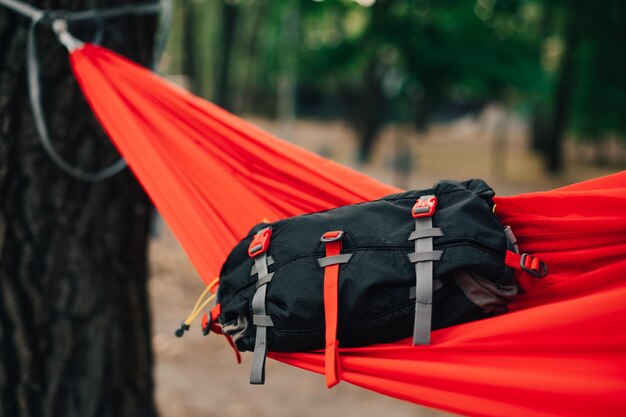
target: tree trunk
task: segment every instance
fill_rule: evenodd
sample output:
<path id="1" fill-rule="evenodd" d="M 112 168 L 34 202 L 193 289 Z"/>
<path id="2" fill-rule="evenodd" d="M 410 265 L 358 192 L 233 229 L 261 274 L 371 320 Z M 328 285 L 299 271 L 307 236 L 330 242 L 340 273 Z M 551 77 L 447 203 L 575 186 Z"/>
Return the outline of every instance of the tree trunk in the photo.
<path id="1" fill-rule="evenodd" d="M 492 164 L 492 172 L 495 178 L 505 179 L 507 163 L 506 163 L 509 138 L 509 111 L 503 104 L 500 108 L 500 114 L 494 128 L 493 134 L 491 154 Z"/>
<path id="2" fill-rule="evenodd" d="M 297 109 L 297 74 L 298 59 L 297 55 L 298 47 L 298 39 L 300 19 L 299 3 L 294 2 L 292 6 L 282 11 L 282 24 L 280 42 L 284 51 L 279 55 L 280 63 L 280 71 L 278 79 L 277 104 L 277 116 L 279 123 L 279 132 L 281 137 L 292 140 Z"/>
<path id="3" fill-rule="evenodd" d="M 545 154 L 550 130 L 550 120 L 548 116 L 548 109 L 540 103 L 535 103 L 532 108 L 531 113 L 530 122 L 531 144 L 531 148 L 533 151 L 540 152 Z"/>
<path id="4" fill-rule="evenodd" d="M 78 181 L 57 168 L 46 155 L 38 141 L 29 104 L 25 74 L 25 49 L 28 20 L 0 7 L 0 185 L 0 416 L 131 417 L 156 415 L 153 392 L 146 254 L 150 209 L 150 202 L 128 170 L 108 180 L 94 184 Z M 57 42 L 46 22 L 37 30 L 44 107 L 52 140 L 60 154 L 84 170 L 95 171 L 119 158 L 91 113 L 71 73 L 66 50 Z M 104 20 L 104 44 L 144 64 L 150 63 L 155 17 L 138 17 Z M 59 0 L 32 2 L 37 7 L 54 6 L 67 9 L 108 6 L 128 2 L 116 1 Z M 71 28 L 75 34 L 93 32 L 94 23 Z"/>
<path id="5" fill-rule="evenodd" d="M 183 15 L 182 42 L 183 51 L 182 52 L 182 73 L 187 76 L 188 84 L 188 90 L 195 94 L 198 94 L 198 77 L 196 51 L 197 27 L 196 29 L 197 20 L 195 2 L 190 0 L 182 2 L 181 6 Z"/>
<path id="6" fill-rule="evenodd" d="M 217 77 L 215 89 L 215 102 L 222 107 L 232 111 L 232 102 L 231 104 L 232 95 L 230 90 L 231 60 L 235 41 L 235 37 L 239 15 L 239 9 L 236 3 L 225 0 L 222 4 L 222 14 L 220 39 L 218 60 L 217 65 Z"/>
<path id="7" fill-rule="evenodd" d="M 387 113 L 387 104 L 383 89 L 381 72 L 378 60 L 374 57 L 365 70 L 362 88 L 357 105 L 358 112 L 356 116 L 355 122 L 360 139 L 358 159 L 360 163 L 368 163 L 379 133 L 384 124 Z"/>
<path id="8" fill-rule="evenodd" d="M 263 103 L 258 104 L 258 91 L 260 71 L 258 67 L 260 62 L 263 36 L 268 24 L 268 16 L 274 5 L 271 0 L 262 0 L 251 3 L 249 7 L 253 8 L 252 22 L 248 25 L 250 29 L 243 46 L 243 54 L 246 58 L 247 63 L 242 70 L 244 74 L 239 81 L 241 84 L 242 97 L 240 110 L 243 114 L 252 112 L 256 109 L 261 108 Z"/>
<path id="9" fill-rule="evenodd" d="M 579 36 L 576 18 L 572 11 L 568 11 L 565 36 L 564 40 L 565 47 L 559 67 L 559 77 L 554 91 L 552 119 L 546 146 L 546 167 L 548 171 L 553 174 L 557 174 L 561 172 L 563 163 L 563 138 L 565 130 L 567 127 L 572 94 L 574 87 L 574 62 L 575 52 L 579 43 Z"/>
<path id="10" fill-rule="evenodd" d="M 532 105 L 530 120 L 530 146 L 532 150 L 545 155 L 547 146 L 548 138 L 550 130 L 550 119 L 549 115 L 550 109 L 545 103 L 538 99 Z M 555 18 L 556 4 L 547 2 L 543 8 L 543 12 L 540 18 L 538 29 L 539 33 L 541 39 L 545 39 L 550 36 L 555 26 Z M 541 61 L 541 49 L 537 48 L 537 61 Z"/>

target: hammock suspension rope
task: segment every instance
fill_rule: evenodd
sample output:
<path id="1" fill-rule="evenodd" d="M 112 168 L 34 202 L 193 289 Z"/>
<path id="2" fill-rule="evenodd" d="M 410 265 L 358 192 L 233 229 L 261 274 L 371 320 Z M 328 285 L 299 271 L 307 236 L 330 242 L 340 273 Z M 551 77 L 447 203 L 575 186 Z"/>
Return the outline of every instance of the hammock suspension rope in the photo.
<path id="1" fill-rule="evenodd" d="M 98 182 L 109 178 L 120 172 L 127 166 L 126 161 L 122 158 L 105 168 L 97 172 L 88 172 L 72 165 L 57 152 L 51 141 L 45 120 L 45 115 L 41 102 L 41 90 L 39 72 L 39 63 L 36 42 L 36 29 L 39 23 L 46 22 L 50 24 L 58 39 L 70 53 L 83 46 L 82 42 L 72 36 L 68 29 L 68 22 L 76 22 L 92 20 L 98 22 L 98 30 L 94 42 L 99 43 L 102 37 L 102 19 L 132 15 L 161 14 L 157 39 L 155 43 L 153 62 L 153 69 L 157 66 L 163 53 L 170 29 L 172 10 L 170 0 L 160 0 L 159 2 L 80 11 L 50 10 L 40 9 L 18 0 L 0 0 L 1 5 L 21 15 L 30 19 L 27 42 L 26 59 L 26 69 L 29 93 L 29 100 L 39 141 L 47 155 L 60 169 L 78 180 L 89 182 Z"/>

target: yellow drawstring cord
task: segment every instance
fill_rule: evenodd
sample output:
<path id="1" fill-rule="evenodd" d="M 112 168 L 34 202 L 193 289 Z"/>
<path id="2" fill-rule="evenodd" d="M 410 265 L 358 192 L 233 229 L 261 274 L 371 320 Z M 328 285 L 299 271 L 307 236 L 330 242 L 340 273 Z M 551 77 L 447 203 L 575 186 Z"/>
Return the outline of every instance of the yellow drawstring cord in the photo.
<path id="1" fill-rule="evenodd" d="M 200 296 L 191 312 L 176 331 L 175 334 L 177 337 L 181 337 L 185 331 L 189 329 L 190 325 L 206 307 L 210 303 L 216 298 L 216 293 L 211 295 L 205 299 L 205 298 L 211 291 L 216 285 L 219 281 L 219 277 L 213 280 L 205 289 Z"/>
<path id="2" fill-rule="evenodd" d="M 175 334 L 178 338 L 182 336 L 186 330 L 188 330 L 192 321 L 196 319 L 199 314 L 206 308 L 206 306 L 214 300 L 217 294 L 210 295 L 207 299 L 203 301 L 203 300 L 211 290 L 215 288 L 219 282 L 219 277 L 217 277 L 207 286 L 198 299 L 194 307 L 191 312 L 185 320 L 181 323 L 179 328 L 175 332 Z M 263 223 L 269 223 L 269 220 L 267 218 L 263 218 Z"/>

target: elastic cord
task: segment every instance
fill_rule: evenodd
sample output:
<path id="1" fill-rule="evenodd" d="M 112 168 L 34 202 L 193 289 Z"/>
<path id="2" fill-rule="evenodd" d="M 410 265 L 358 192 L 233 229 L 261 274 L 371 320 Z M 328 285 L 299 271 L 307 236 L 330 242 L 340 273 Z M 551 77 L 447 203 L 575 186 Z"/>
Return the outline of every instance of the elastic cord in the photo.
<path id="1" fill-rule="evenodd" d="M 188 327 L 194 319 L 195 320 L 206 307 L 210 303 L 216 298 L 217 293 L 211 294 L 205 301 L 205 297 L 209 294 L 214 290 L 216 285 L 219 281 L 219 277 L 213 280 L 205 289 L 200 296 L 191 312 L 183 322 Z"/>

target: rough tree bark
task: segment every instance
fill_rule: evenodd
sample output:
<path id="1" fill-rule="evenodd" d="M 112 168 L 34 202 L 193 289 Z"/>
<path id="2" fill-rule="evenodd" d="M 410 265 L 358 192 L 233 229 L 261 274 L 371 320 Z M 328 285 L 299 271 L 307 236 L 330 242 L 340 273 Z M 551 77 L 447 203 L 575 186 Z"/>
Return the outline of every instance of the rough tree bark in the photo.
<path id="1" fill-rule="evenodd" d="M 38 142 L 28 101 L 24 59 L 28 20 L 0 7 L 0 416 L 131 417 L 156 415 L 153 392 L 149 310 L 146 283 L 147 279 L 146 250 L 151 204 L 128 170 L 107 181 L 91 184 L 75 180 L 57 168 L 44 153 Z M 95 170 L 111 163 L 117 155 L 89 110 L 70 71 L 67 54 L 45 23 L 37 30 L 44 106 L 52 139 L 61 155 L 86 170 Z M 154 17 L 130 17 L 105 21 L 104 45 L 143 63 L 150 62 L 155 23 Z M 55 7 L 73 10 L 129 3 L 125 1 L 59 0 L 32 2 L 37 7 Z M 93 32 L 93 22 L 75 31 Z"/>

